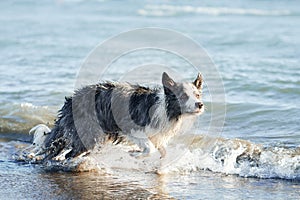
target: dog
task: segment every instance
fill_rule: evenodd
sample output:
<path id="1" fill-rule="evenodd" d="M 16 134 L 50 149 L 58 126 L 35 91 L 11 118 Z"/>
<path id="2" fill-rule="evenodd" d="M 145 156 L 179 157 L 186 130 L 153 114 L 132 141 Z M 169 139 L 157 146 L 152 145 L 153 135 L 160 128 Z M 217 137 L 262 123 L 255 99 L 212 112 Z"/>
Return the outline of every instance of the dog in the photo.
<path id="1" fill-rule="evenodd" d="M 152 88 L 127 83 L 109 82 L 105 82 L 84 87 L 76 91 L 71 97 L 67 97 L 63 106 L 59 112 L 58 117 L 52 130 L 48 132 L 41 133 L 37 130 L 35 132 L 35 144 L 39 147 L 38 154 L 43 155 L 42 160 L 62 160 L 75 157 L 85 153 L 102 144 L 109 140 L 116 144 L 125 140 L 132 142 L 138 146 L 141 150 L 132 153 L 133 156 L 140 157 L 148 156 L 156 150 L 160 152 L 161 158 L 164 158 L 166 154 L 165 148 L 171 138 L 178 134 L 181 126 L 185 119 L 195 118 L 204 112 L 204 105 L 202 101 L 202 85 L 203 81 L 200 72 L 194 82 L 184 82 L 180 83 L 176 82 L 165 72 L 162 75 L 162 87 Z M 44 130 L 49 130 L 38 125 L 36 129 Z"/>

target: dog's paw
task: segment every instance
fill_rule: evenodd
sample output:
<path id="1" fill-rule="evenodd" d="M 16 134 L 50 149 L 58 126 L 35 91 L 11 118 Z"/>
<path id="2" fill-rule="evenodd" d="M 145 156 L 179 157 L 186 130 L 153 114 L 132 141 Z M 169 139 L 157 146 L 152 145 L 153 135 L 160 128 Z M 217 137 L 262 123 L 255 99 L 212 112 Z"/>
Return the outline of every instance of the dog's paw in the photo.
<path id="1" fill-rule="evenodd" d="M 131 156 L 136 158 L 139 159 L 147 157 L 151 156 L 150 155 L 149 153 L 145 153 L 137 151 L 133 152 L 130 153 Z"/>
<path id="2" fill-rule="evenodd" d="M 135 158 L 142 154 L 142 151 L 138 150 L 132 150 L 128 151 L 130 156 L 135 157 Z"/>

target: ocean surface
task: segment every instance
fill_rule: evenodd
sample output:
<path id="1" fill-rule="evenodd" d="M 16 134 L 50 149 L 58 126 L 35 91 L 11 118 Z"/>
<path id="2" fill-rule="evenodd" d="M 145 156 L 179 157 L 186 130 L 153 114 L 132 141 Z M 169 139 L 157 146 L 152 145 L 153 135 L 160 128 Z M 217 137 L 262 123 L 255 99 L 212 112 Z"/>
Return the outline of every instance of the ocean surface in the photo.
<path id="1" fill-rule="evenodd" d="M 0 1 L 0 81 L 0 199 L 124 199 L 128 198 L 205 199 L 296 199 L 300 198 L 300 30 L 300 1 L 249 1 L 155 1 L 65 0 L 38 1 L 28 0 Z M 168 169 L 168 173 L 162 176 L 140 170 L 144 163 L 139 163 L 136 169 L 119 168 L 115 170 L 77 173 L 73 172 L 50 172 L 38 165 L 18 162 L 14 160 L 15 153 L 30 145 L 32 138 L 27 132 L 37 124 L 46 124 L 51 127 L 59 109 L 63 105 L 65 97 L 72 95 L 79 70 L 86 58 L 95 47 L 106 40 L 123 32 L 144 27 L 154 27 L 170 29 L 190 37 L 205 49 L 217 68 L 224 84 L 226 102 L 226 117 L 222 131 L 209 136 L 208 143 L 202 142 L 202 136 L 206 133 L 211 111 L 210 106 L 217 102 L 210 102 L 209 91 L 204 87 L 203 95 L 207 110 L 200 118 L 199 126 L 193 130 L 195 141 L 189 144 L 185 155 Z M 187 64 L 173 55 L 167 55 L 158 51 L 150 50 L 124 56 L 114 63 L 108 77 L 112 80 L 118 80 L 123 71 L 140 64 L 159 63 L 170 66 L 179 71 L 187 71 L 185 78 L 192 81 L 197 76 L 187 69 Z M 133 83 L 142 77 L 132 77 Z M 208 152 L 202 151 L 210 143 Z M 127 162 L 134 161 L 129 158 Z"/>

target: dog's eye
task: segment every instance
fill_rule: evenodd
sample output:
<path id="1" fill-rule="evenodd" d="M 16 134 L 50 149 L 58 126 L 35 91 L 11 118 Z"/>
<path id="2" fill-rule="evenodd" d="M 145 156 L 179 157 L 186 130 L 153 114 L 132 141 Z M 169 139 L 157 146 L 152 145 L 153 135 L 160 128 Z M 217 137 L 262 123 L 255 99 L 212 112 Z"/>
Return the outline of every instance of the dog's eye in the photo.
<path id="1" fill-rule="evenodd" d="M 196 94 L 196 96 L 195 94 L 196 98 L 200 99 L 198 98 L 200 98 L 200 94 Z"/>

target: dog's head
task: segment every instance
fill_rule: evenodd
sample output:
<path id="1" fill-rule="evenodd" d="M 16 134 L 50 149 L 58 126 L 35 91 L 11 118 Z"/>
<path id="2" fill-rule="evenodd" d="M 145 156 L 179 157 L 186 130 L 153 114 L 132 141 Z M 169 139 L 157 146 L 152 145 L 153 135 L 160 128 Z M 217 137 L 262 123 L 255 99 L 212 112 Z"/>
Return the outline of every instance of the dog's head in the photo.
<path id="1" fill-rule="evenodd" d="M 179 114 L 200 114 L 204 112 L 204 105 L 203 105 L 201 93 L 202 89 L 202 83 L 203 81 L 200 72 L 194 82 L 187 82 L 179 83 L 175 82 L 172 78 L 170 78 L 168 74 L 164 72 L 162 76 L 162 82 L 164 89 L 165 94 L 166 96 L 167 104 L 169 104 L 169 109 L 174 109 L 174 112 L 176 112 Z"/>

